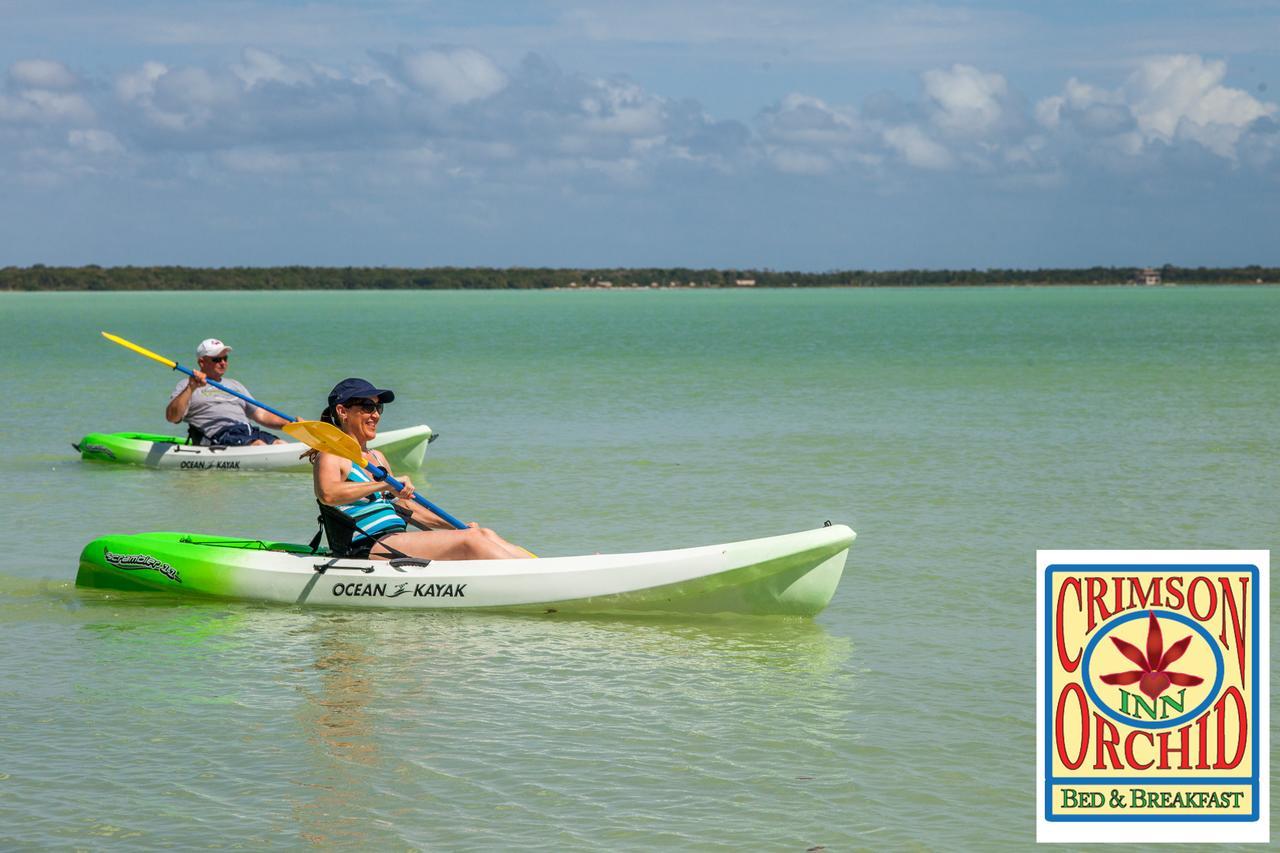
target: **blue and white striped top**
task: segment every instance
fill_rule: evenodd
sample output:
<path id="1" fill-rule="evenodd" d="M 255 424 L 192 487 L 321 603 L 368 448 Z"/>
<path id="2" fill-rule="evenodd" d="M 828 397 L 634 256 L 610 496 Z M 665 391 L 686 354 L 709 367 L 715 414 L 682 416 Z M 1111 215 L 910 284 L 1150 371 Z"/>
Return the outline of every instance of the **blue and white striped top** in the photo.
<path id="1" fill-rule="evenodd" d="M 394 510 L 394 501 L 386 496 L 385 492 L 376 492 L 355 502 L 335 507 L 352 519 L 361 532 L 353 533 L 352 540 L 353 544 L 375 539 L 384 534 L 402 532 L 407 529 L 406 521 Z M 360 467 L 353 465 L 347 479 L 356 482 L 373 482 L 373 478 Z"/>

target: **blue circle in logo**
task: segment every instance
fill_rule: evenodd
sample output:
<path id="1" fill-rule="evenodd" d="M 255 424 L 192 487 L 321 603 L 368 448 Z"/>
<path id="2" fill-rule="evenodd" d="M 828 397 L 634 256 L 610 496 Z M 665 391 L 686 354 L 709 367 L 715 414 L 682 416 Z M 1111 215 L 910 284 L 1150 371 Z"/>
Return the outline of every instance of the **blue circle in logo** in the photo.
<path id="1" fill-rule="evenodd" d="M 1197 622 L 1179 613 L 1160 610 L 1139 610 L 1113 620 L 1088 643 L 1083 653 L 1082 680 L 1088 697 L 1102 713 L 1114 720 L 1128 726 L 1146 729 L 1172 728 L 1194 719 L 1207 710 L 1220 691 L 1224 677 L 1225 664 L 1221 651 L 1207 630 Z M 1216 677 L 1212 687 L 1202 702 L 1190 711 L 1170 720 L 1145 721 L 1123 716 L 1102 701 L 1094 689 L 1090 675 L 1090 665 L 1095 648 L 1102 639 L 1119 626 L 1136 619 L 1148 619 L 1148 613 L 1155 613 L 1158 619 L 1168 619 L 1187 625 L 1202 637 L 1214 654 L 1216 669 Z"/>

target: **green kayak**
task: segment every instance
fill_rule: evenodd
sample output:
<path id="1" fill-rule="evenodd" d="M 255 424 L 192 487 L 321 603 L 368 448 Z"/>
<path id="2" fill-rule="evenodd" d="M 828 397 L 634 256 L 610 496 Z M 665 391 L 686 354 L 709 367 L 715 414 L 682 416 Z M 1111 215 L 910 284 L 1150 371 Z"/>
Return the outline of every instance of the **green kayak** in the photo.
<path id="1" fill-rule="evenodd" d="M 676 550 L 512 560 L 457 561 L 338 559 L 300 545 L 175 532 L 108 536 L 90 541 L 81 554 L 76 585 L 94 588 L 161 591 L 165 593 L 336 607 L 391 608 L 460 608 L 534 612 L 731 614 L 813 616 L 827 606 L 837 588 L 855 533 L 845 525 L 835 525 L 779 536 Z"/>
<path id="2" fill-rule="evenodd" d="M 135 432 L 91 433 L 72 445 L 85 460 L 141 465 L 146 467 L 192 471 L 257 471 L 302 472 L 311 470 L 311 464 L 300 456 L 309 448 L 302 444 L 293 442 L 241 447 L 192 445 L 185 437 Z M 392 470 L 416 470 L 422 467 L 427 446 L 436 437 L 429 426 L 419 425 L 380 433 L 368 444 L 386 454 Z"/>

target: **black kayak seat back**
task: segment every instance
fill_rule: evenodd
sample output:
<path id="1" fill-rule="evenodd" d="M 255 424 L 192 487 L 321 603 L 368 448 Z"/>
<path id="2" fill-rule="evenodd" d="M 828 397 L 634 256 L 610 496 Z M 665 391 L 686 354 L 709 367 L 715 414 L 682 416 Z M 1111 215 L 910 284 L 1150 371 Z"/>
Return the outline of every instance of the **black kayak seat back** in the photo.
<path id="1" fill-rule="evenodd" d="M 352 518 L 336 507 L 327 505 L 317 499 L 317 505 L 320 511 L 318 518 L 319 527 L 309 546 L 313 554 L 317 552 L 322 535 L 327 544 L 330 552 L 334 557 L 361 559 L 367 558 L 372 548 L 372 542 L 353 544 L 352 540 L 355 534 L 364 532 Z M 383 542 L 381 546 L 395 557 L 408 559 L 407 555 Z M 403 516 L 405 512 L 400 507 L 395 507 L 397 513 Z"/>
<path id="2" fill-rule="evenodd" d="M 216 443 L 204 432 L 194 425 L 188 424 L 187 444 L 190 446 L 208 446 L 217 448 L 225 446 Z"/>

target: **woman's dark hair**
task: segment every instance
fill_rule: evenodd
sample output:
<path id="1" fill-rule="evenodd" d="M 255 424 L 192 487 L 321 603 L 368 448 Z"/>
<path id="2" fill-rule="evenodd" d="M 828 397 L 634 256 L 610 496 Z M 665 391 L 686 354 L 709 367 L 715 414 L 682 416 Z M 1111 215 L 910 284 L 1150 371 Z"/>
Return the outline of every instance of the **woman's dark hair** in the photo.
<path id="1" fill-rule="evenodd" d="M 332 406 L 326 406 L 319 416 L 320 421 L 342 428 L 338 423 Z M 300 459 L 305 458 L 313 465 L 318 457 L 319 451 L 313 448 L 305 451 L 299 456 Z"/>

